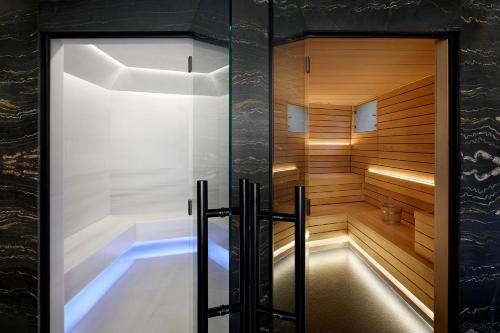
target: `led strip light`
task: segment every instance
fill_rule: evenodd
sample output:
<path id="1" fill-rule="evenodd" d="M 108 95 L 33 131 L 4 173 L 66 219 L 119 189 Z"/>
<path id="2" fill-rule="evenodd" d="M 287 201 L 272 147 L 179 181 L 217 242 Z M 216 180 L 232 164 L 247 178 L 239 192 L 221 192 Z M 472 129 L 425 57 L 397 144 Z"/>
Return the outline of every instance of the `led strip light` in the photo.
<path id="1" fill-rule="evenodd" d="M 135 260 L 168 256 L 191 253 L 196 253 L 196 237 L 182 237 L 171 239 L 136 243 L 82 289 L 70 300 L 64 305 L 64 332 L 69 333 L 85 316 L 127 271 L 133 265 Z M 209 241 L 208 250 L 208 254 L 209 258 L 228 271 L 229 269 L 229 251 L 213 241 Z"/>
<path id="2" fill-rule="evenodd" d="M 414 176 L 410 174 L 407 174 L 403 172 L 394 172 L 376 169 L 374 168 L 369 168 L 368 171 L 372 173 L 378 174 L 386 176 L 400 179 L 408 181 L 414 182 L 431 186 L 432 186 L 436 185 L 433 179 L 429 179 L 422 177 Z"/>

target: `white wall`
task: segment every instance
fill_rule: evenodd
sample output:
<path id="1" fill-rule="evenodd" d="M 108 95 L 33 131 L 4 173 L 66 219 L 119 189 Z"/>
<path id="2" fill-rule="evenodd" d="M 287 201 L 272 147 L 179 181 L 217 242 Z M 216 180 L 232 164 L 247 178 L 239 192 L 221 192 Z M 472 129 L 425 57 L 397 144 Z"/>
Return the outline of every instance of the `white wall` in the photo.
<path id="1" fill-rule="evenodd" d="M 194 155 L 193 170 L 195 180 L 202 179 L 208 180 L 209 202 L 209 207 L 228 207 L 229 201 L 229 100 L 228 94 L 229 62 L 228 55 L 225 49 L 206 43 L 194 41 L 193 54 L 193 69 L 194 73 L 193 84 L 194 101 L 193 106 L 193 137 Z M 212 68 L 208 75 L 198 73 L 205 73 Z M 217 69 L 213 69 L 217 63 Z M 220 67 L 223 63 L 225 66 Z"/>
<path id="2" fill-rule="evenodd" d="M 64 325 L 64 233 L 63 227 L 64 223 L 63 214 L 64 207 L 63 200 L 63 161 L 62 157 L 63 133 L 63 97 L 64 75 L 63 71 L 64 63 L 64 48 L 61 41 L 52 41 L 51 48 L 51 64 L 50 75 L 51 79 L 50 92 L 50 107 L 51 111 L 50 120 L 50 206 L 50 292 L 50 319 L 51 333 L 62 333 Z"/>
<path id="3" fill-rule="evenodd" d="M 174 211 L 179 211 L 186 214 L 187 208 L 187 200 L 191 197 L 190 138 L 189 130 L 192 120 L 192 95 L 179 95 L 116 91 L 111 91 L 111 166 L 110 170 L 111 180 L 111 215 L 133 214 L 170 213 Z"/>
<path id="4" fill-rule="evenodd" d="M 63 105 L 63 141 L 64 217 L 64 234 L 68 236 L 104 218 L 110 214 L 110 121 L 110 95 L 107 89 L 64 72 Z"/>
<path id="5" fill-rule="evenodd" d="M 64 40 L 64 104 L 63 108 L 64 148 L 62 173 L 65 181 L 63 186 L 64 236 L 69 236 L 109 215 L 143 214 L 156 217 L 187 213 L 187 199 L 192 198 L 193 166 L 192 128 L 193 124 L 193 74 L 187 73 L 187 54 L 193 54 L 193 41 L 177 39 L 173 41 L 156 39 L 152 40 L 112 40 L 108 42 L 84 40 Z M 163 50 L 175 48 L 178 52 L 162 52 L 164 67 L 174 66 L 176 70 L 128 67 L 127 65 L 145 64 L 156 47 Z M 186 72 L 178 71 L 183 61 L 186 65 Z M 119 61 L 102 51 L 107 51 L 118 57 Z M 194 233 L 194 228 L 189 228 L 190 235 Z"/>

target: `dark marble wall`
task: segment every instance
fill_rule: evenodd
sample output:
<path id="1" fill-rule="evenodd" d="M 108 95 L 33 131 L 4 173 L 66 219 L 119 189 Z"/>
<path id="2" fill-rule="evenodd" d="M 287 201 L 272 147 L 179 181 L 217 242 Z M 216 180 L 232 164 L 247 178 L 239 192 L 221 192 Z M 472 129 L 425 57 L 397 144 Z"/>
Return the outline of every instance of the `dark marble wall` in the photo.
<path id="1" fill-rule="evenodd" d="M 233 205 L 238 206 L 238 186 L 240 178 L 248 178 L 250 181 L 261 185 L 261 209 L 270 209 L 270 167 L 270 118 L 269 101 L 270 97 L 269 48 L 269 2 L 259 0 L 234 0 L 232 4 L 232 116 L 232 189 Z M 271 283 L 270 256 L 272 252 L 270 248 L 270 226 L 266 221 L 261 221 L 261 228 L 259 250 L 261 257 L 259 289 L 262 305 L 269 305 Z M 232 251 L 234 260 L 231 272 L 231 291 L 239 291 L 239 259 L 240 250 L 239 245 L 235 241 Z M 238 316 L 233 316 L 231 322 L 232 332 L 239 332 L 239 326 L 240 322 Z M 232 226 L 235 240 L 239 230 L 238 221 L 234 217 Z M 238 303 L 240 294 L 236 293 L 231 295 L 233 303 Z M 258 321 L 264 327 L 268 326 L 267 318 L 262 318 Z"/>
<path id="2" fill-rule="evenodd" d="M 343 31 L 382 31 L 427 32 L 453 29 L 460 31 L 460 135 L 461 164 L 452 167 L 460 168 L 460 250 L 460 308 L 461 332 L 500 332 L 500 206 L 499 202 L 500 70 L 500 3 L 495 0 L 373 0 L 275 0 L 278 26 L 274 28 L 278 37 L 284 39 L 308 31 L 320 30 Z M 40 30 L 91 31 L 162 31 L 194 31 L 204 34 L 210 30 L 210 22 L 216 22 L 220 11 L 212 10 L 205 16 L 200 12 L 213 8 L 197 0 L 174 1 L 144 0 L 40 0 L 38 5 L 36 0 L 1 0 L 0 5 L 0 300 L 0 327 L 2 332 L 36 332 L 37 297 L 38 161 L 38 80 L 37 15 Z M 233 3 L 233 180 L 243 176 L 263 184 L 263 201 L 269 203 L 269 93 L 267 0 L 239 0 Z"/>
<path id="3" fill-rule="evenodd" d="M 35 332 L 37 327 L 37 240 L 38 228 L 37 205 L 38 169 L 38 102 L 38 59 L 36 25 L 36 0 L 1 0 L 0 5 L 0 332 Z"/>
<path id="4" fill-rule="evenodd" d="M 190 31 L 199 1 L 194 0 L 172 1 L 146 0 L 137 1 L 133 0 L 116 0 L 112 1 L 98 0 L 39 0 L 39 27 L 41 31 L 170 31 Z"/>
<path id="5" fill-rule="evenodd" d="M 459 106 L 460 164 L 455 164 L 450 167 L 459 169 L 460 184 L 458 197 L 454 199 L 459 203 L 459 216 L 457 222 L 460 231 L 459 282 L 459 310 L 460 332 L 500 332 L 500 112 L 500 2 L 493 0 L 472 0 L 462 1 L 440 0 L 376 0 L 372 1 L 352 0 L 274 0 L 275 9 L 291 7 L 292 11 L 275 10 L 275 38 L 284 41 L 298 35 L 297 28 L 302 26 L 304 31 L 399 32 L 423 33 L 452 30 L 459 31 Z"/>
<path id="6" fill-rule="evenodd" d="M 244 177 L 249 178 L 251 182 L 261 183 L 262 208 L 268 208 L 269 201 L 270 161 L 269 157 L 270 145 L 269 80 L 269 68 L 268 5 L 267 1 L 252 0 L 242 1 L 232 1 L 232 134 L 232 143 L 233 199 L 236 200 L 238 179 Z"/>

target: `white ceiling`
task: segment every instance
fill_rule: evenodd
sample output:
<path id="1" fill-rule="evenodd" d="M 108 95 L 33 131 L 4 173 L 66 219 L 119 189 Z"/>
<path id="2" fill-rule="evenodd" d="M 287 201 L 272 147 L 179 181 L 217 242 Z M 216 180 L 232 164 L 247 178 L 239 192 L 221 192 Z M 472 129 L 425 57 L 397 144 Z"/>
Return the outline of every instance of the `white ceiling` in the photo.
<path id="1" fill-rule="evenodd" d="M 209 44 L 200 42 L 187 38 L 134 38 L 132 39 L 97 39 L 92 41 L 93 46 L 94 45 L 127 67 L 180 71 L 184 72 L 188 70 L 188 57 L 193 55 L 193 72 L 208 73 L 227 65 L 227 49 Z"/>
<path id="2" fill-rule="evenodd" d="M 172 42 L 164 43 L 158 39 L 150 42 L 132 40 L 118 43 L 114 40 L 99 40 L 99 44 L 94 40 L 62 40 L 54 40 L 53 53 L 57 49 L 56 44 L 63 45 L 61 49 L 64 53 L 63 72 L 98 85 L 104 88 L 113 90 L 173 94 L 220 96 L 228 93 L 228 82 L 229 70 L 227 65 L 208 71 L 213 67 L 223 63 L 226 53 L 221 53 L 221 49 L 205 43 L 194 45 L 199 55 L 198 61 L 204 65 L 205 72 L 197 72 L 187 73 L 187 56 L 193 52 L 193 41 L 188 39 L 176 39 Z M 170 56 L 162 56 L 163 61 L 168 60 L 169 67 L 155 68 L 161 52 L 170 49 Z M 184 69 L 180 69 L 181 61 L 184 56 L 186 61 Z M 144 50 L 150 50 L 151 54 L 147 54 Z M 146 63 L 148 56 L 151 61 Z M 112 55 L 106 52 L 112 50 Z M 173 52 L 174 48 L 176 52 L 174 56 Z"/>

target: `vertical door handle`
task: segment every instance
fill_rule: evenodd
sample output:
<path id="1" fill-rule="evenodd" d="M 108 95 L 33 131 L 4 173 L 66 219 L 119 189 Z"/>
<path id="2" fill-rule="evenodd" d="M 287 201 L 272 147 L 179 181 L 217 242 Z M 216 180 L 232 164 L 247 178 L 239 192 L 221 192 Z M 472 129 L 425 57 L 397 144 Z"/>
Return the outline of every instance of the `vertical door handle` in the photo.
<path id="1" fill-rule="evenodd" d="M 296 332 L 305 332 L 305 321 L 306 283 L 306 207 L 305 186 L 296 186 L 295 189 L 295 252 L 295 304 L 296 326 Z"/>
<path id="2" fill-rule="evenodd" d="M 197 327 L 198 333 L 208 333 L 208 215 L 207 217 L 208 209 L 207 203 L 208 201 L 208 182 L 205 180 L 198 180 L 197 183 L 197 273 L 198 277 L 197 282 Z"/>

